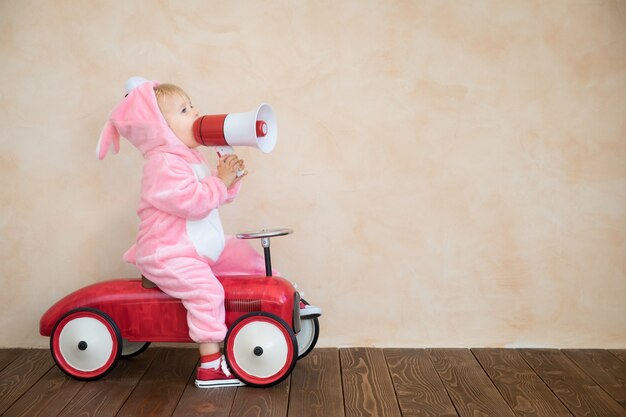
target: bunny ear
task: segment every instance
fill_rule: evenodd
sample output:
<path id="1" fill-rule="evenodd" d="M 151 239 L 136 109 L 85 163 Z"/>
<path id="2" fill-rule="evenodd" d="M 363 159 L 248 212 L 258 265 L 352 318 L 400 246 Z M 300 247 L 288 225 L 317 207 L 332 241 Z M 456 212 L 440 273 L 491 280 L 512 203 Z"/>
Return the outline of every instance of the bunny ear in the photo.
<path id="1" fill-rule="evenodd" d="M 124 85 L 126 94 L 130 93 L 131 91 L 140 85 L 148 81 L 145 78 L 137 76 L 133 76 L 126 80 Z"/>
<path id="2" fill-rule="evenodd" d="M 96 150 L 97 156 L 100 160 L 104 159 L 112 142 L 114 147 L 113 153 L 116 154 L 119 152 L 120 143 L 119 145 L 119 133 L 115 126 L 108 120 L 101 133 L 100 137 L 98 141 Z"/>

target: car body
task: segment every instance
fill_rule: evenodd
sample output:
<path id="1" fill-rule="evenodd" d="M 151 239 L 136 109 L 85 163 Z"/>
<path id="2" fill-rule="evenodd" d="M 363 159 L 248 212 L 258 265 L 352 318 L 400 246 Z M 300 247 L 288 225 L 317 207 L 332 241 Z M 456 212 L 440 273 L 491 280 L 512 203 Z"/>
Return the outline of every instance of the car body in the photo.
<path id="1" fill-rule="evenodd" d="M 141 349 L 124 356 L 125 346 L 137 346 L 143 349 L 151 342 L 190 342 L 186 311 L 180 300 L 169 296 L 156 287 L 147 289 L 138 278 L 110 280 L 93 284 L 74 291 L 57 302 L 40 318 L 40 334 L 49 337 L 53 359 L 66 374 L 81 380 L 98 379 L 112 370 L 120 357 L 140 353 Z M 275 384 L 287 377 L 300 357 L 296 335 L 301 330 L 300 295 L 292 283 L 280 276 L 230 276 L 218 277 L 225 290 L 225 321 L 229 330 L 224 343 L 226 359 L 234 374 L 249 385 L 266 386 Z M 317 341 L 318 325 L 316 320 L 313 344 Z"/>

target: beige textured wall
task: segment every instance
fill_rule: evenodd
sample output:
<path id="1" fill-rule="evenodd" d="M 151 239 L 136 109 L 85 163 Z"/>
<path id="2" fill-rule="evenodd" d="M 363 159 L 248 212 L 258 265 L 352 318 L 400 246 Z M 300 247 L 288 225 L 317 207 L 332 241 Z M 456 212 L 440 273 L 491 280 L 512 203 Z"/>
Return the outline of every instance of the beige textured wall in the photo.
<path id="1" fill-rule="evenodd" d="M 246 149 L 242 150 L 251 172 L 239 201 L 221 211 L 227 232 L 266 227 L 293 227 L 296 234 L 274 241 L 274 265 L 306 291 L 307 298 L 325 308 L 320 345 L 626 347 L 626 2 L 622 1 L 242 1 L 0 1 L 0 279 L 0 346 L 46 346 L 47 340 L 38 335 L 38 318 L 56 299 L 81 286 L 113 277 L 136 276 L 135 269 L 121 261 L 121 254 L 132 243 L 137 224 L 135 213 L 142 160 L 137 150 L 123 140 L 121 154 L 99 163 L 95 157 L 95 142 L 107 115 L 120 98 L 123 80 L 132 75 L 179 83 L 191 93 L 197 107 L 205 113 L 247 110 L 266 100 L 278 113 L 280 134 L 276 151 L 268 156 Z"/>

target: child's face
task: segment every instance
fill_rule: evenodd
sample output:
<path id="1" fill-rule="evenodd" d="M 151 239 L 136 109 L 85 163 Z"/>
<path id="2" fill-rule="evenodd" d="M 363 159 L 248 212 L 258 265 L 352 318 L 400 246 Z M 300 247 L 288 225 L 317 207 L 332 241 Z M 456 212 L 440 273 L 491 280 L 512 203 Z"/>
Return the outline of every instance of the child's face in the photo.
<path id="1" fill-rule="evenodd" d="M 177 94 L 169 94 L 161 97 L 157 100 L 160 109 L 169 127 L 180 140 L 186 145 L 191 148 L 199 146 L 193 135 L 193 123 L 199 117 L 199 113 L 194 109 L 188 97 Z"/>

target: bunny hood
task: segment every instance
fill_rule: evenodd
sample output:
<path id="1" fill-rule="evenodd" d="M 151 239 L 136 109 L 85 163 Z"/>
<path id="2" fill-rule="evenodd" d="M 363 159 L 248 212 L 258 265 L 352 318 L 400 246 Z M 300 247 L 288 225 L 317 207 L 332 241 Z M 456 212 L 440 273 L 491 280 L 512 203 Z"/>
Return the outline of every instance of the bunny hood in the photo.
<path id="1" fill-rule="evenodd" d="M 196 163 L 201 162 L 201 157 L 198 152 L 188 147 L 179 140 L 168 125 L 159 108 L 154 90 L 159 85 L 158 81 L 149 81 L 136 77 L 128 80 L 126 84 L 128 93 L 124 99 L 112 110 L 100 136 L 97 147 L 97 155 L 99 159 L 103 160 L 112 144 L 114 154 L 118 153 L 120 145 L 119 140 L 120 136 L 124 137 L 141 151 L 145 159 L 152 152 L 161 152 L 177 154 L 190 163 Z"/>

